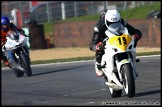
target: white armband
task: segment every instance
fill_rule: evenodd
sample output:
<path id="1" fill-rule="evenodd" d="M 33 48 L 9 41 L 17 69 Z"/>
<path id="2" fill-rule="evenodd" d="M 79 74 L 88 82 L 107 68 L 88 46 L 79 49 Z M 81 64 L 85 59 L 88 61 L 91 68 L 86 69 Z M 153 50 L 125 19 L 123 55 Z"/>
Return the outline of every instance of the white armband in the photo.
<path id="1" fill-rule="evenodd" d="M 97 32 L 99 32 L 99 29 L 96 27 L 94 27 L 94 31 Z"/>

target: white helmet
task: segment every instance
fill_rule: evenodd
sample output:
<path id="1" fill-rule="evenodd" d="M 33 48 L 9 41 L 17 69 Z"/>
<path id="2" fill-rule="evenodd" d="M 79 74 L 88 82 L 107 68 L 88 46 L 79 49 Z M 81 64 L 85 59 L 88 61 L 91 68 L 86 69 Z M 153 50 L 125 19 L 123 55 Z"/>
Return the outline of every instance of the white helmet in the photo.
<path id="1" fill-rule="evenodd" d="M 105 23 L 107 27 L 108 27 L 111 22 L 116 22 L 120 21 L 120 16 L 119 12 L 115 9 L 111 9 L 107 11 L 105 15 Z"/>

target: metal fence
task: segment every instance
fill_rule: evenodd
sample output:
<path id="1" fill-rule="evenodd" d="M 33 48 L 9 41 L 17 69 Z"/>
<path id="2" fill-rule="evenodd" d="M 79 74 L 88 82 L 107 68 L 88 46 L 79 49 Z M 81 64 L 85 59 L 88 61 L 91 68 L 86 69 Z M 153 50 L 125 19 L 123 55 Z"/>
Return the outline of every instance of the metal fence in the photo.
<path id="1" fill-rule="evenodd" d="M 4 15 L 10 17 L 13 22 L 15 22 L 16 25 L 24 25 L 27 20 L 30 19 L 35 19 L 38 23 L 41 22 L 48 22 L 60 20 L 64 20 L 64 19 L 72 17 L 76 17 L 94 14 L 99 14 L 101 11 L 109 9 L 113 9 L 115 8 L 119 10 L 125 9 L 132 8 L 143 5 L 147 3 L 153 3 L 157 1 L 2 1 L 1 6 L 2 9 L 1 10 L 2 15 Z"/>

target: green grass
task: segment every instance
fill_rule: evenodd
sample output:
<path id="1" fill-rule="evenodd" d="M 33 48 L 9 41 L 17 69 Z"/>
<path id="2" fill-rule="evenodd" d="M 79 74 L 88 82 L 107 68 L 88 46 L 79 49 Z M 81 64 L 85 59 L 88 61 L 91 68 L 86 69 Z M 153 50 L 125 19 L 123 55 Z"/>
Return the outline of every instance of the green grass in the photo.
<path id="1" fill-rule="evenodd" d="M 122 18 L 126 20 L 133 19 L 146 19 L 148 13 L 154 10 L 161 10 L 161 5 L 160 1 L 152 4 L 147 4 L 143 6 L 130 9 L 124 10 L 119 11 L 121 15 Z M 65 22 L 84 21 L 89 21 L 98 20 L 99 18 L 99 14 L 94 14 L 92 15 L 88 15 L 75 18 L 68 18 L 65 20 L 64 21 L 62 20 L 55 21 L 42 23 L 44 26 L 45 34 L 48 34 L 53 33 L 54 27 L 57 23 Z"/>
<path id="2" fill-rule="evenodd" d="M 135 8 L 132 9 L 119 11 L 123 19 L 146 19 L 149 12 L 153 11 L 154 9 L 154 11 L 159 10 L 160 10 L 161 6 L 160 2 L 158 3 L 157 3 L 150 5 L 152 4 L 145 5 L 141 7 L 138 7 L 134 9 Z"/>

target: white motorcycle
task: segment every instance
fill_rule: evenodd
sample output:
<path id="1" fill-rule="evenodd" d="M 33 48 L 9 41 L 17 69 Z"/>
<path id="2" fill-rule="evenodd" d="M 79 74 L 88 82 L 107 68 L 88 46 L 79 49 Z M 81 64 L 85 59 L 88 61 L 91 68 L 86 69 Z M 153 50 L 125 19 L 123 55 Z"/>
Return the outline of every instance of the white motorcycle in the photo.
<path id="1" fill-rule="evenodd" d="M 135 94 L 135 88 L 136 70 L 135 63 L 141 61 L 138 59 L 136 59 L 136 47 L 134 47 L 134 37 L 129 35 L 127 28 L 122 25 L 123 24 L 117 23 L 115 23 L 110 25 L 109 29 L 105 31 L 107 37 L 104 41 L 105 50 L 104 48 L 105 53 L 102 58 L 101 64 L 101 68 L 100 68 L 103 72 L 104 73 L 105 85 L 108 86 L 111 96 L 112 97 L 120 97 L 122 93 L 123 88 L 124 89 L 126 94 L 129 96 L 127 97 L 133 97 Z"/>
<path id="2" fill-rule="evenodd" d="M 32 75 L 32 71 L 30 65 L 30 60 L 27 50 L 26 50 L 28 46 L 27 45 L 27 37 L 24 36 L 19 33 L 21 32 L 16 31 L 12 31 L 12 30 L 7 33 L 6 41 L 2 48 L 2 52 L 4 52 L 10 64 L 10 68 L 15 71 L 16 77 L 22 77 L 24 75 L 24 71 L 27 75 L 27 76 L 31 76 Z M 7 52 L 8 51 L 9 51 L 13 53 L 13 59 L 11 60 Z"/>

